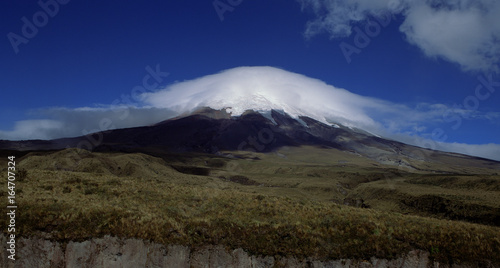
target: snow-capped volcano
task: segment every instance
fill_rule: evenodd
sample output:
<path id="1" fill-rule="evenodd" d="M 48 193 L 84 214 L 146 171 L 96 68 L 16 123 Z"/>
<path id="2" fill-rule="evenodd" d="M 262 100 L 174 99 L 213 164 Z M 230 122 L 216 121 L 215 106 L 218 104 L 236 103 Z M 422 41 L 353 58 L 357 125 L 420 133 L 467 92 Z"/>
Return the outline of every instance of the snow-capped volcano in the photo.
<path id="1" fill-rule="evenodd" d="M 498 145 L 471 145 L 455 143 L 431 142 L 418 138 L 418 134 L 434 123 L 443 121 L 443 117 L 449 110 L 446 105 L 424 103 L 413 109 L 405 105 L 359 95 L 306 76 L 271 67 L 239 67 L 192 80 L 175 83 L 159 91 L 140 94 L 133 97 L 140 102 L 134 107 L 113 107 L 108 111 L 100 112 L 106 120 L 112 121 L 115 129 L 131 127 L 135 127 L 133 140 L 121 140 L 125 143 L 155 145 L 164 145 L 164 139 L 168 140 L 168 148 L 209 151 L 214 147 L 230 150 L 238 149 L 239 142 L 249 135 L 248 131 L 257 131 L 256 136 L 261 129 L 275 129 L 276 133 L 283 132 L 283 139 L 272 146 L 266 146 L 269 150 L 278 148 L 283 145 L 317 145 L 341 148 L 350 151 L 363 151 L 355 141 L 374 145 L 371 139 L 384 137 L 401 142 L 433 149 L 483 156 L 498 160 Z M 143 126 L 145 130 L 161 121 L 179 119 L 199 112 L 204 106 L 217 111 L 204 114 L 212 119 L 231 119 L 217 127 L 211 122 L 206 126 L 211 132 L 202 134 L 198 129 L 200 120 L 193 124 L 193 133 L 203 136 L 202 140 L 184 133 L 185 128 L 172 128 L 182 136 L 168 137 L 162 127 L 154 127 L 161 137 L 151 137 L 152 141 L 144 142 L 145 134 L 138 130 L 137 126 Z M 75 139 L 52 141 L 45 145 L 25 143 L 4 144 L 3 148 L 52 149 L 62 146 L 74 146 L 76 141 L 82 141 L 74 134 Z M 249 110 L 257 112 L 262 116 L 259 126 L 247 127 L 249 117 L 239 118 Z M 106 134 L 108 143 L 118 143 L 121 139 L 118 134 L 114 135 Z M 235 127 L 228 131 L 224 126 L 228 123 L 239 122 L 246 127 Z M 399 151 L 392 146 L 386 147 L 393 141 L 386 140 L 384 147 L 391 153 Z M 326 129 L 314 128 L 316 124 L 306 118 L 328 125 Z M 136 124 L 146 116 L 149 124 Z M 279 123 L 280 114 L 293 121 L 287 119 Z M 224 144 L 229 139 L 236 140 L 234 144 Z M 121 135 L 129 130 L 115 131 Z M 311 134 L 315 139 L 303 138 Z M 207 137 L 213 137 L 212 141 L 206 141 Z M 81 128 L 85 130 L 96 128 L 92 127 Z M 96 120 L 100 128 L 102 121 Z M 177 147 L 176 142 L 183 145 Z M 152 123 L 151 118 L 157 118 Z M 84 122 L 89 120 L 78 120 Z"/>
<path id="2" fill-rule="evenodd" d="M 337 122 L 347 126 L 354 126 L 362 128 L 373 128 L 375 124 L 374 120 L 367 115 L 366 109 L 377 107 L 377 101 L 354 94 L 346 90 L 329 85 L 322 81 L 273 67 L 239 67 L 185 82 L 179 82 L 160 91 L 152 93 L 145 93 L 141 97 L 146 104 L 156 107 L 172 109 L 180 114 L 191 112 L 201 107 L 208 107 L 218 110 L 226 108 L 234 116 L 239 116 L 247 110 L 253 110 L 266 114 L 272 110 L 281 111 L 295 118 L 306 116 L 324 123 Z"/>

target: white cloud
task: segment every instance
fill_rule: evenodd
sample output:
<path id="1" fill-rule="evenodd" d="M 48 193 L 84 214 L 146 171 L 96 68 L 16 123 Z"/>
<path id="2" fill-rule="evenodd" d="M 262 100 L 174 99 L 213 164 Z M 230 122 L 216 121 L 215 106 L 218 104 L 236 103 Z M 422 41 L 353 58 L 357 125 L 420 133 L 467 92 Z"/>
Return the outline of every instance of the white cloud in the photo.
<path id="1" fill-rule="evenodd" d="M 369 16 L 375 16 L 384 12 L 403 15 L 404 21 L 400 27 L 400 31 L 405 35 L 408 42 L 419 47 L 428 57 L 439 57 L 458 64 L 465 70 L 492 71 L 498 72 L 500 59 L 500 1 L 494 0 L 377 0 L 298 0 L 302 5 L 303 10 L 309 7 L 313 10 L 316 18 L 307 23 L 305 34 L 308 38 L 325 31 L 329 33 L 332 38 L 346 37 L 351 35 L 353 25 L 361 21 L 367 20 Z"/>
<path id="2" fill-rule="evenodd" d="M 54 136 L 59 134 L 64 128 L 64 124 L 62 122 L 55 120 L 46 120 L 25 120 L 16 122 L 13 130 L 9 131 L 0 131 L 0 139 L 14 140 L 23 139 L 49 139 Z"/>
<path id="3" fill-rule="evenodd" d="M 222 72 L 218 74 L 205 76 L 200 78 L 172 85 L 163 90 L 153 93 L 146 93 L 142 95 L 142 99 L 146 104 L 151 106 L 171 109 L 179 113 L 189 112 L 201 106 L 207 106 L 217 109 L 232 107 L 229 111 L 238 116 L 248 109 L 261 110 L 282 110 L 293 116 L 306 115 L 326 123 L 326 118 L 334 118 L 341 123 L 348 125 L 359 125 L 368 126 L 376 124 L 362 109 L 366 108 L 384 106 L 383 101 L 356 95 L 344 89 L 336 88 L 316 79 L 309 78 L 305 76 L 270 67 L 239 67 Z"/>
<path id="4" fill-rule="evenodd" d="M 178 113 L 184 113 L 192 111 L 202 106 L 207 106 L 217 109 L 232 107 L 228 111 L 238 116 L 248 109 L 257 110 L 281 110 L 295 117 L 305 115 L 325 123 L 332 121 L 348 126 L 353 126 L 375 132 L 388 129 L 392 131 L 401 131 L 408 128 L 415 128 L 422 129 L 416 125 L 423 122 L 430 123 L 438 120 L 446 106 L 442 105 L 421 104 L 418 108 L 414 108 L 374 98 L 358 95 L 341 88 L 334 87 L 319 80 L 271 67 L 239 67 L 215 74 L 171 85 L 164 89 L 153 93 L 146 93 L 141 96 L 146 105 L 174 110 Z"/>
<path id="5" fill-rule="evenodd" d="M 34 112 L 39 116 L 41 115 L 51 119 L 45 119 L 18 121 L 12 130 L 6 131 L 0 131 L 0 139 L 15 140 L 44 139 L 44 140 L 67 137 L 74 137 L 105 130 L 150 125 L 167 119 L 175 115 L 172 111 L 152 107 L 148 108 L 129 107 L 119 106 L 110 106 L 105 108 L 101 108 L 83 107 L 74 109 L 64 108 L 52 108 L 44 109 Z"/>
<path id="6" fill-rule="evenodd" d="M 463 154 L 467 155 L 480 157 L 500 161 L 500 144 L 488 143 L 490 144 L 470 144 L 455 142 L 448 142 L 438 141 L 429 137 L 428 139 L 418 135 L 422 133 L 419 133 L 416 131 L 412 133 L 396 133 L 388 134 L 389 137 L 395 140 L 408 144 L 424 148 L 441 151 L 448 152 Z M 440 137 L 446 136 L 448 134 L 444 131 L 439 133 Z M 437 129 L 428 129 L 430 131 Z"/>
<path id="7" fill-rule="evenodd" d="M 458 153 L 481 157 L 500 161 L 500 144 L 475 144 L 453 143 L 448 143 L 438 142 L 436 148 L 438 150 Z"/>

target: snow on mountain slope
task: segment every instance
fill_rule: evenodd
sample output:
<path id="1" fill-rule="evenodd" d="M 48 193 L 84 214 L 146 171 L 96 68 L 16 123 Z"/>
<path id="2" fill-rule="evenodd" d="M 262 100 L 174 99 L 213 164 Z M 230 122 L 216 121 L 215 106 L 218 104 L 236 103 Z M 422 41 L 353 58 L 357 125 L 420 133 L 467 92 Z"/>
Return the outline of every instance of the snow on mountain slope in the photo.
<path id="1" fill-rule="evenodd" d="M 319 80 L 310 78 L 302 75 L 271 67 L 239 67 L 216 74 L 205 76 L 197 79 L 174 84 L 163 90 L 152 93 L 146 93 L 141 96 L 143 101 L 151 106 L 171 109 L 179 113 L 187 113 L 204 106 L 219 110 L 225 108 L 234 116 L 238 116 L 247 110 L 253 110 L 265 114 L 272 110 L 282 111 L 296 118 L 300 116 L 307 116 L 324 123 L 336 122 L 349 126 L 372 129 L 378 124 L 367 114 L 366 108 L 376 108 L 383 105 L 380 101 L 354 94 L 346 90 L 329 85 Z"/>

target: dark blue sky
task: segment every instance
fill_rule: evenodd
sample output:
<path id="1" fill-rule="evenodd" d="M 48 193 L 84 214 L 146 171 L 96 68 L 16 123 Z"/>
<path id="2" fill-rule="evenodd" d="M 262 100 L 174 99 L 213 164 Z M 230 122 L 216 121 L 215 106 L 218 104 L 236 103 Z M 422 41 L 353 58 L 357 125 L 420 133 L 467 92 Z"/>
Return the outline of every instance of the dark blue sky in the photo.
<path id="1" fill-rule="evenodd" d="M 0 130 L 7 131 L 13 129 L 17 121 L 45 118 L 32 113 L 38 109 L 57 107 L 75 108 L 109 104 L 142 83 L 146 66 L 161 65 L 161 70 L 170 73 L 161 85 L 195 78 L 239 66 L 273 66 L 322 80 L 329 84 L 346 89 L 357 94 L 381 99 L 415 108 L 421 103 L 452 105 L 462 103 L 467 96 L 472 95 L 479 82 L 477 77 L 485 73 L 477 71 L 463 71 L 458 64 L 438 58 L 427 57 L 419 47 L 409 43 L 398 29 L 405 18 L 395 15 L 389 25 L 381 30 L 359 54 L 353 54 L 351 64 L 347 62 L 339 46 L 343 42 L 353 44 L 354 35 L 343 38 L 331 39 L 327 33 L 316 35 L 309 39 L 304 36 L 307 22 L 316 17 L 312 10 L 302 10 L 299 2 L 288 0 L 244 0 L 230 12 L 225 12 L 221 21 L 211 0 L 131 1 L 72 1 L 60 7 L 55 17 L 49 17 L 46 25 L 38 28 L 38 33 L 25 44 L 19 44 L 17 55 L 8 37 L 9 32 L 22 35 L 23 16 L 30 21 L 42 8 L 34 1 L 5 0 L 0 3 L 0 33 L 4 35 L 0 44 L 1 57 L 0 72 Z M 436 127 L 444 129 L 449 137 L 447 141 L 474 144 L 493 143 L 500 144 L 500 125 L 499 121 L 500 93 L 496 92 L 479 104 L 479 119 L 465 119 L 459 129 L 452 129 L 452 123 L 444 122 L 427 126 L 431 130 Z M 363 28 L 366 23 L 362 21 L 355 24 Z"/>

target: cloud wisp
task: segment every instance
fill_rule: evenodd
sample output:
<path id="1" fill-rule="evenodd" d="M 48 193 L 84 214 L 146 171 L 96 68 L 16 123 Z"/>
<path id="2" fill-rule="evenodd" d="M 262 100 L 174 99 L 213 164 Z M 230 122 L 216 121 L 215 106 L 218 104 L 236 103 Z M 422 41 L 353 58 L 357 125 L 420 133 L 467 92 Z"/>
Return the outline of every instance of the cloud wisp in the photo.
<path id="1" fill-rule="evenodd" d="M 302 5 L 302 10 L 312 10 L 316 17 L 306 25 L 305 36 L 309 38 L 326 31 L 333 38 L 341 38 L 350 36 L 354 25 L 363 21 L 368 21 L 371 17 L 386 13 L 403 16 L 404 20 L 399 29 L 405 36 L 408 42 L 420 48 L 425 55 L 433 58 L 438 57 L 458 64 L 466 71 L 499 72 L 500 52 L 500 1 L 492 0 L 371 0 L 298 0 Z"/>
<path id="2" fill-rule="evenodd" d="M 24 120 L 16 122 L 12 130 L 0 130 L 0 139 L 9 140 L 26 140 L 39 139 L 46 140 L 59 138 L 83 136 L 88 134 L 106 130 L 151 125 L 171 117 L 175 114 L 170 110 L 151 107 L 147 108 L 141 108 L 134 106 L 109 106 L 105 107 L 84 107 L 75 109 L 65 108 L 53 108 L 41 109 L 33 112 L 38 117 L 42 116 L 46 119 L 36 119 Z"/>
<path id="3" fill-rule="evenodd" d="M 439 126 L 450 122 L 446 117 L 451 113 L 465 120 L 481 120 L 485 122 L 498 122 L 499 112 L 483 113 L 477 110 L 453 108 L 443 104 L 420 103 L 412 107 L 375 98 L 358 95 L 347 90 L 329 85 L 322 81 L 273 67 L 238 67 L 215 74 L 172 84 L 163 89 L 152 92 L 143 93 L 137 96 L 137 103 L 126 106 L 109 106 L 72 109 L 64 108 L 54 108 L 42 110 L 46 118 L 38 120 L 19 121 L 12 131 L 0 131 L 0 139 L 20 140 L 25 139 L 50 139 L 84 135 L 95 132 L 111 129 L 150 125 L 205 106 L 220 109 L 226 108 L 234 117 L 249 109 L 258 111 L 281 110 L 296 118 L 302 115 L 327 123 L 339 123 L 346 126 L 359 128 L 378 135 L 420 146 L 427 146 L 420 140 L 427 137 Z M 444 143 L 442 138 L 433 143 L 436 149 L 486 157 L 500 160 L 499 145 L 477 145 Z"/>

